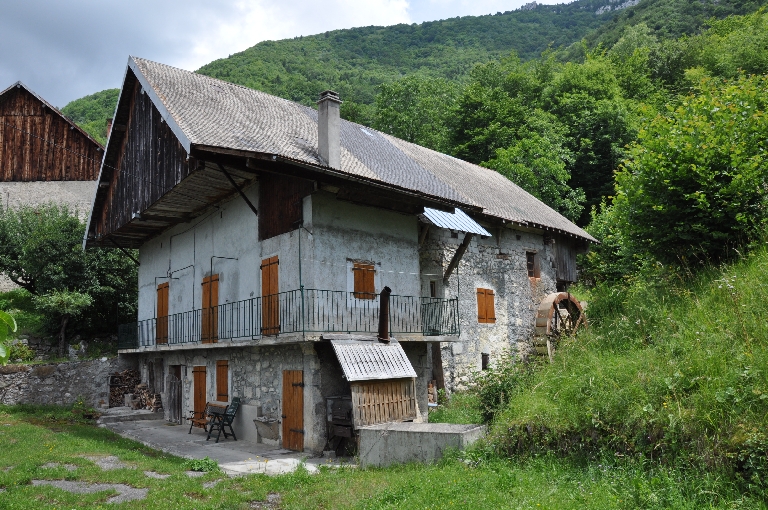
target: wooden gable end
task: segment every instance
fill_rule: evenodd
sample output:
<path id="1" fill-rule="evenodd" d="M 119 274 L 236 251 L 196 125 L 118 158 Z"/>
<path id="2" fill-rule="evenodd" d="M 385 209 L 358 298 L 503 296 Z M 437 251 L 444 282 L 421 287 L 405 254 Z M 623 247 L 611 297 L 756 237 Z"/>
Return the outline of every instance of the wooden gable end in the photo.
<path id="1" fill-rule="evenodd" d="M 129 97 L 123 110 L 116 116 L 103 170 L 102 183 L 109 177 L 107 189 L 97 191 L 106 194 L 101 201 L 101 209 L 94 212 L 89 235 L 107 235 L 130 222 L 159 200 L 190 173 L 190 166 L 186 151 L 137 81 L 133 78 L 122 91 L 124 95 L 128 89 Z"/>
<path id="2" fill-rule="evenodd" d="M 103 152 L 101 146 L 50 106 L 22 86 L 18 85 L 6 91 L 0 98 L 0 182 L 61 181 L 93 181 L 97 179 Z"/>

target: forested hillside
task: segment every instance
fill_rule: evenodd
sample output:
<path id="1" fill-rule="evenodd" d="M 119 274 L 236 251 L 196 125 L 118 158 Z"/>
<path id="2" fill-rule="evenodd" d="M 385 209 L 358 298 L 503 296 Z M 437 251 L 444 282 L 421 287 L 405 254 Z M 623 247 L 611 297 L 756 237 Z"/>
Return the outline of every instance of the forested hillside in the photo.
<path id="1" fill-rule="evenodd" d="M 106 120 L 113 117 L 119 94 L 119 89 L 107 89 L 73 101 L 67 104 L 61 111 L 102 144 L 106 144 Z"/>

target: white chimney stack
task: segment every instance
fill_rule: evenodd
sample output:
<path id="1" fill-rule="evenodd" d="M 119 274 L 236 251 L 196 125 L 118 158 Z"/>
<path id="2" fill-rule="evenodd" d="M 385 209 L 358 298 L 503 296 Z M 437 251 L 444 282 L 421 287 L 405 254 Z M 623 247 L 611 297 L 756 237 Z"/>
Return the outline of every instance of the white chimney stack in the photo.
<path id="1" fill-rule="evenodd" d="M 330 168 L 340 169 L 340 106 L 342 102 L 339 98 L 338 93 L 328 90 L 321 93 L 318 103 L 318 143 L 319 155 Z"/>

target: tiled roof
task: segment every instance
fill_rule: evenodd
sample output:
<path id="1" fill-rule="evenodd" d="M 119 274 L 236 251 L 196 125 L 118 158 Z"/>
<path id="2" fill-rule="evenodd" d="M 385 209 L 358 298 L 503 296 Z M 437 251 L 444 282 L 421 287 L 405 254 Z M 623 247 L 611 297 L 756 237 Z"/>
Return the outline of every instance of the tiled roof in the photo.
<path id="1" fill-rule="evenodd" d="M 258 91 L 144 59 L 131 57 L 129 65 L 187 151 L 193 146 L 206 146 L 268 154 L 319 167 L 327 166 L 317 153 L 317 110 Z M 497 172 L 431 150 L 354 123 L 342 120 L 340 132 L 341 144 L 341 173 L 421 193 L 474 208 L 482 208 L 484 214 L 531 227 L 553 229 L 592 241 L 589 234 Z"/>

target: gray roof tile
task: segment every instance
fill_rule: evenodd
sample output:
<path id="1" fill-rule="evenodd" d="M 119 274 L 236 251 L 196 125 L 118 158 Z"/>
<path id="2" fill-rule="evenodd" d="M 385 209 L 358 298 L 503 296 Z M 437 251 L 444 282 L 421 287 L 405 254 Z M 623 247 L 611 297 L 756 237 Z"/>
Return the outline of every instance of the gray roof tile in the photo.
<path id="1" fill-rule="evenodd" d="M 312 165 L 325 166 L 317 151 L 317 113 L 314 109 L 258 91 L 144 59 L 132 57 L 134 69 L 140 71 L 140 82 L 150 85 L 175 124 L 183 133 L 190 144 L 272 154 Z M 484 214 L 513 222 L 558 230 L 585 239 L 595 241 L 589 234 L 497 172 L 431 150 L 351 122 L 341 121 L 341 172 L 420 192 L 454 202 L 482 208 Z"/>

